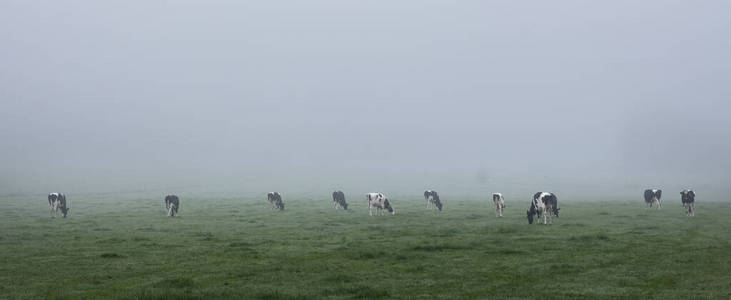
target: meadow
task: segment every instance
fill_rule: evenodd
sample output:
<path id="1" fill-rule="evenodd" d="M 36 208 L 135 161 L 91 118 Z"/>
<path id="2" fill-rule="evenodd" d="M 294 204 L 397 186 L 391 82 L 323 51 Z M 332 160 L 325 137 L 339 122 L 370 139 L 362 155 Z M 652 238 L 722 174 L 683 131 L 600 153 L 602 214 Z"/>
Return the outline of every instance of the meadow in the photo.
<path id="1" fill-rule="evenodd" d="M 679 198 L 664 199 L 663 210 L 646 210 L 641 198 L 586 201 L 560 201 L 561 217 L 549 226 L 527 224 L 525 214 L 529 201 L 506 198 L 505 218 L 496 218 L 491 201 L 486 198 L 467 197 L 452 199 L 444 195 L 445 211 L 427 211 L 422 197 L 391 198 L 397 215 L 369 217 L 364 197 L 346 194 L 351 210 L 334 210 L 328 194 L 318 198 L 284 196 L 286 211 L 270 211 L 264 196 L 256 198 L 191 198 L 181 194 L 180 218 L 165 218 L 162 196 L 128 197 L 109 195 L 69 196 L 70 218 L 49 218 L 46 197 L 0 197 L 0 298 L 95 299 L 198 299 L 202 298 L 261 299 L 493 298 L 731 298 L 731 219 L 726 216 L 731 203 L 698 200 L 696 218 L 685 217 Z"/>

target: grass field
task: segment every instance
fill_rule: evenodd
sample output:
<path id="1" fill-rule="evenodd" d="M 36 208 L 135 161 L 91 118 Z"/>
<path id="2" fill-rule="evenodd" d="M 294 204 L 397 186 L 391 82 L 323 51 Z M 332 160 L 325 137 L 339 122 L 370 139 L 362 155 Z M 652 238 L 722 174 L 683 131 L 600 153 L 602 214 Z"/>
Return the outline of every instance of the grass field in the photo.
<path id="1" fill-rule="evenodd" d="M 537 297 L 560 298 L 731 298 L 731 219 L 727 216 L 731 203 L 698 202 L 696 218 L 685 218 L 679 199 L 665 199 L 663 211 L 646 210 L 640 198 L 609 201 L 578 202 L 560 201 L 561 216 L 552 226 L 528 225 L 524 214 L 529 200 L 506 199 L 506 217 L 498 219 L 487 199 L 447 199 L 444 212 L 426 211 L 422 198 L 393 198 L 396 216 L 368 217 L 364 198 L 347 195 L 351 211 L 335 211 L 326 195 L 319 199 L 294 199 L 284 195 L 286 211 L 270 211 L 264 196 L 254 199 L 194 199 L 181 195 L 180 218 L 165 218 L 162 197 L 133 198 L 113 203 L 114 195 L 94 197 L 69 197 L 71 211 L 69 219 L 50 219 L 45 198 L 12 197 L 0 198 L 0 298 L 144 299 L 197 298 L 297 299 L 352 298 L 520 298 Z"/>

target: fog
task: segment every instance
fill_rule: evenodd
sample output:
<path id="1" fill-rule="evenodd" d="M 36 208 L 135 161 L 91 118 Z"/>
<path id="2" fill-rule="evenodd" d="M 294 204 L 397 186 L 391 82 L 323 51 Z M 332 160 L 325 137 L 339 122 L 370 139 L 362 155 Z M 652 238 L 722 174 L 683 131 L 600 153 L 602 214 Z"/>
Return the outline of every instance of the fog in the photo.
<path id="1" fill-rule="evenodd" d="M 16 194 L 126 192 L 262 195 L 270 190 L 307 195 L 326 194 L 337 187 L 351 194 L 372 191 L 418 196 L 426 187 L 455 195 L 476 195 L 498 191 L 521 195 L 547 189 L 577 199 L 598 195 L 639 196 L 645 187 L 661 187 L 672 195 L 685 186 L 697 189 L 700 198 L 722 200 L 722 193 L 730 192 L 731 146 L 731 1 L 272 1 L 9 1 L 0 4 L 0 195 Z"/>

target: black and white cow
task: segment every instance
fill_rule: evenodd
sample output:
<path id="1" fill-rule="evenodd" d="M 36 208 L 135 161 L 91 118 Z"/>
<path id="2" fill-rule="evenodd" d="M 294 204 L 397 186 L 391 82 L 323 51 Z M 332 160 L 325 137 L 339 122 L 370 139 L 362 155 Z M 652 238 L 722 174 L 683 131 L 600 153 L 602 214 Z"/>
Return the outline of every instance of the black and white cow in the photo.
<path id="1" fill-rule="evenodd" d="M 179 198 L 177 195 L 167 195 L 164 200 L 167 212 L 167 216 L 172 217 L 174 217 L 178 215 L 178 211 L 180 207 L 180 203 Z"/>
<path id="2" fill-rule="evenodd" d="M 280 210 L 284 210 L 284 204 L 281 197 L 280 193 L 276 192 L 269 192 L 267 195 L 268 202 L 270 203 L 272 211 L 277 209 Z"/>
<path id="3" fill-rule="evenodd" d="M 426 190 L 424 193 L 424 197 L 426 201 L 426 208 L 429 209 L 431 208 L 431 205 L 433 205 L 440 211 L 442 210 L 443 206 L 441 201 L 437 192 L 432 190 Z"/>
<path id="4" fill-rule="evenodd" d="M 50 193 L 48 196 L 48 200 L 50 208 L 50 213 L 52 218 L 55 218 L 59 209 L 61 210 L 62 218 L 66 218 L 70 209 L 67 205 L 66 196 L 62 193 Z"/>
<path id="5" fill-rule="evenodd" d="M 657 202 L 657 210 L 661 209 L 661 200 L 662 190 L 658 189 L 646 189 L 644 192 L 644 197 L 646 204 L 646 208 L 648 208 L 652 207 L 653 203 Z"/>
<path id="6" fill-rule="evenodd" d="M 332 195 L 335 209 L 343 208 L 344 210 L 348 210 L 348 205 L 345 199 L 345 196 L 343 192 L 338 190 L 333 192 Z"/>
<path id="7" fill-rule="evenodd" d="M 503 210 L 505 207 L 504 198 L 502 194 L 500 193 L 493 193 L 492 195 L 494 204 L 496 209 L 496 216 L 499 217 L 503 217 Z"/>
<path id="8" fill-rule="evenodd" d="M 384 210 L 388 210 L 392 215 L 396 214 L 390 203 L 387 197 L 380 193 L 367 193 L 366 197 L 368 202 L 369 211 L 369 215 L 373 217 L 372 209 L 374 206 L 377 210 L 377 215 L 379 211 L 382 215 Z"/>
<path id="9" fill-rule="evenodd" d="M 680 192 L 681 196 L 681 200 L 684 207 L 685 212 L 687 216 L 693 216 L 694 218 L 695 210 L 695 196 L 696 196 L 694 191 L 689 189 L 685 189 Z"/>
<path id="10" fill-rule="evenodd" d="M 557 203 L 557 197 L 553 193 L 547 192 L 538 192 L 534 194 L 530 209 L 527 212 L 527 217 L 530 225 L 534 220 L 534 216 L 537 216 L 538 220 L 538 223 L 540 223 L 540 217 L 543 216 L 543 223 L 547 225 L 547 218 L 550 219 L 550 224 L 552 224 L 552 217 L 554 216 L 558 217 L 559 209 Z"/>

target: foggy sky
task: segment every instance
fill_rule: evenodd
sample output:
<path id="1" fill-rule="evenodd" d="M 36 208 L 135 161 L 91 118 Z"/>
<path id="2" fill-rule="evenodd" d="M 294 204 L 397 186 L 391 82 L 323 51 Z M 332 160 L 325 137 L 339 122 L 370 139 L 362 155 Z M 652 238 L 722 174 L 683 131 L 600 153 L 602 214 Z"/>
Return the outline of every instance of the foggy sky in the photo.
<path id="1" fill-rule="evenodd" d="M 533 191 L 574 185 L 589 188 L 637 190 L 651 186 L 677 189 L 688 186 L 709 190 L 728 190 L 731 146 L 731 1 L 408 1 L 7 1 L 0 4 L 0 194 L 140 190 L 227 189 L 256 194 L 274 190 L 294 192 L 350 188 L 356 191 L 445 189 L 481 192 L 507 190 Z"/>

